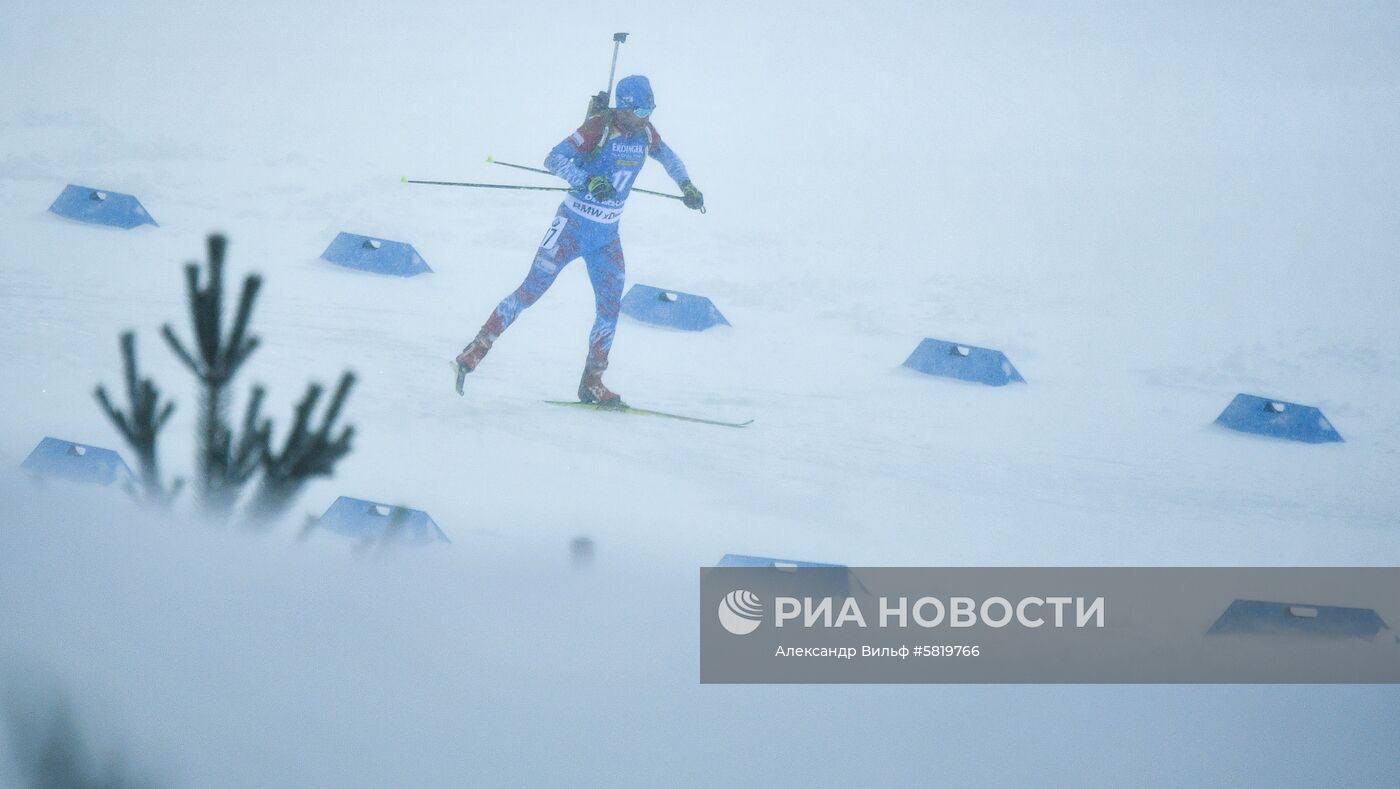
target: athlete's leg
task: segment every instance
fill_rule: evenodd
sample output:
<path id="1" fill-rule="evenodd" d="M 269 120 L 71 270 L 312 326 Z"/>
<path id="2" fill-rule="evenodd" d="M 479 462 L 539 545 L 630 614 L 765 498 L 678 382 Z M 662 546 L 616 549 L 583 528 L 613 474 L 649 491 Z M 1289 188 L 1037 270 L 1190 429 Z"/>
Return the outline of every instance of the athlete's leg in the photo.
<path id="1" fill-rule="evenodd" d="M 511 325 L 523 310 L 536 302 L 551 286 L 565 265 L 578 256 L 580 247 L 579 228 L 581 221 L 561 206 L 536 252 L 529 271 L 520 286 L 501 301 L 483 325 L 475 338 L 457 358 L 457 364 L 468 372 L 472 372 L 491 348 L 497 338 Z"/>
<path id="2" fill-rule="evenodd" d="M 608 365 L 608 356 L 614 339 L 625 277 L 625 262 L 620 239 L 615 233 L 605 244 L 583 253 L 595 297 L 595 320 L 589 338 L 588 354 L 579 392 L 580 400 L 605 404 L 621 402 L 621 398 L 602 384 L 602 375 Z"/>

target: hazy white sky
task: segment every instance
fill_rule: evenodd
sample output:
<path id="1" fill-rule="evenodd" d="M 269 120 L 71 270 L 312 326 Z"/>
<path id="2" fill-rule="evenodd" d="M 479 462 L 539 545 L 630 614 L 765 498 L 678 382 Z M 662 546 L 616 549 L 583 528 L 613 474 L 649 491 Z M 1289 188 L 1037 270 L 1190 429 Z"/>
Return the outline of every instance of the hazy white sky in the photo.
<path id="1" fill-rule="evenodd" d="M 72 150 L 78 160 L 117 153 L 210 152 L 229 157 L 314 156 L 353 174 L 482 180 L 507 173 L 482 166 L 486 154 L 533 165 L 576 123 L 587 96 L 605 85 L 615 29 L 630 31 L 617 72 L 649 74 L 660 99 L 656 122 L 717 208 L 709 226 L 744 234 L 760 223 L 799 243 L 832 243 L 870 251 L 847 264 L 898 278 L 910 259 L 965 266 L 991 277 L 1070 276 L 1110 298 L 1135 302 L 1138 281 L 1154 281 L 1153 297 L 1177 312 L 1195 309 L 1198 295 L 1172 288 L 1182 265 L 1218 270 L 1225 305 L 1278 301 L 1282 308 L 1348 312 L 1370 332 L 1392 326 L 1393 298 L 1372 311 L 1344 303 L 1356 287 L 1400 293 L 1393 252 L 1400 240 L 1393 209 L 1400 180 L 1400 11 L 1388 3 L 1099 4 L 735 3 L 660 9 L 653 3 L 612 3 L 603 7 L 527 2 L 501 6 L 266 3 L 206 8 L 177 3 L 24 5 L 9 11 L 3 36 L 4 117 L 21 124 L 63 117 L 101 121 L 109 136 L 101 147 Z M 24 152 L 12 148 L 0 167 L 31 174 Z"/>

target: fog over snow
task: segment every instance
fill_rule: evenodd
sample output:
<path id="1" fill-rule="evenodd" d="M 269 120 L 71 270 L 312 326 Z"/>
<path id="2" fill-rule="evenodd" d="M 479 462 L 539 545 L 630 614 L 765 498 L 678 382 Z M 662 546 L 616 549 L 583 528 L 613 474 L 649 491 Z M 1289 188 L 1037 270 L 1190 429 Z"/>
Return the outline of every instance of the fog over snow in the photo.
<path id="1" fill-rule="evenodd" d="M 1393 4 L 997 4 L 851 3 L 377 4 L 9 3 L 0 28 L 0 546 L 0 785 L 20 785 L 29 736 L 66 705 L 95 759 L 136 780 L 172 786 L 737 785 L 1400 785 L 1400 693 L 1391 687 L 702 686 L 698 683 L 697 570 L 732 552 L 867 566 L 1393 565 L 1400 561 L 1400 268 L 1400 9 Z M 159 445 L 167 476 L 192 474 L 197 390 L 157 334 L 165 322 L 189 336 L 181 268 L 216 230 L 230 237 L 228 288 L 250 271 L 267 278 L 252 324 L 264 342 L 236 382 L 235 416 L 254 382 L 266 384 L 279 438 L 306 383 L 358 373 L 345 418 L 357 427 L 355 450 L 269 533 L 199 524 L 188 491 L 168 518 L 137 509 L 117 491 L 35 483 L 18 466 L 44 435 L 128 451 L 91 396 L 96 384 L 121 387 L 117 334 L 135 329 L 142 366 L 180 405 Z M 540 401 L 573 397 L 593 316 L 593 297 L 580 261 L 507 332 L 458 398 L 447 366 L 502 296 L 519 283 L 559 200 L 553 193 L 402 185 L 399 177 L 555 186 L 559 180 L 486 164 L 487 156 L 533 166 L 579 123 L 589 95 L 605 87 L 614 31 L 628 30 L 616 75 L 647 74 L 657 93 L 656 125 L 706 195 L 707 215 L 636 193 L 621 224 L 629 281 L 708 295 L 734 326 L 691 335 L 621 319 L 607 382 L 634 405 L 755 423 L 741 430 L 554 408 Z M 342 494 L 426 509 L 453 542 L 439 550 L 363 549 L 323 532 L 299 541 L 300 523 Z M 1320 406 L 1347 442 L 1308 446 L 1232 433 L 1210 423 L 1238 391 Z M 924 336 L 1003 349 L 1030 383 L 996 389 L 919 375 L 898 366 Z M 403 280 L 345 271 L 316 258 L 341 230 L 413 243 L 435 273 Z M 45 211 L 69 182 L 137 195 L 160 225 L 124 231 L 79 224 Z M 584 534 L 597 544 L 591 566 L 570 563 L 569 541 Z M 1353 601 L 1376 609 L 1396 628 L 1400 601 Z M 637 186 L 675 190 L 654 162 Z"/>

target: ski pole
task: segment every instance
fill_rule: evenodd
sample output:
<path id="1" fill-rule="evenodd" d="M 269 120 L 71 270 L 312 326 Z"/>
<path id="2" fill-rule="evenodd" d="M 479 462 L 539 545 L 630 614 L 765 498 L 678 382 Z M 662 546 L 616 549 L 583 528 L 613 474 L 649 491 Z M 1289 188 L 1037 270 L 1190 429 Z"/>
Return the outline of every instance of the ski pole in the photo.
<path id="1" fill-rule="evenodd" d="M 495 164 L 522 170 L 549 175 L 555 175 L 544 168 L 539 168 L 504 162 L 494 159 L 494 156 L 488 154 L 488 156 L 486 160 L 488 164 Z"/>
<path id="2" fill-rule="evenodd" d="M 401 176 L 401 183 L 466 187 L 523 190 L 558 191 L 571 191 L 567 188 L 557 187 L 527 186 L 443 181 L 419 180 L 409 179 L 405 176 Z"/>
<path id="3" fill-rule="evenodd" d="M 538 168 L 499 161 L 488 155 L 487 162 L 491 164 L 495 164 L 522 170 L 549 175 L 555 175 L 549 171 L 542 168 Z M 632 191 L 679 200 L 683 200 L 684 196 L 676 195 L 634 187 Z"/>

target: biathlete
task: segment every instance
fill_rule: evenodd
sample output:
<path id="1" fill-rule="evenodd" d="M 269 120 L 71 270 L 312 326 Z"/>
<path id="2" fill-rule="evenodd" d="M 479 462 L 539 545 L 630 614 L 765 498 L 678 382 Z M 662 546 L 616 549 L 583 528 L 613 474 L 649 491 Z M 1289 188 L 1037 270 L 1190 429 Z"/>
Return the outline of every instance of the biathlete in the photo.
<path id="1" fill-rule="evenodd" d="M 634 74 L 617 82 L 615 109 L 602 102 L 579 129 L 552 149 L 544 163 L 548 170 L 568 182 L 571 187 L 537 250 L 528 274 L 520 286 L 499 303 L 476 336 L 455 359 L 458 394 L 462 394 L 465 375 L 475 370 L 503 332 L 552 285 L 561 270 L 574 259 L 583 256 L 595 295 L 596 317 L 589 336 L 588 351 L 578 391 L 579 401 L 606 406 L 622 406 L 621 396 L 605 387 L 602 378 L 614 337 L 624 283 L 625 267 L 618 223 L 636 177 L 648 156 L 658 161 L 681 190 L 684 204 L 691 209 L 703 209 L 704 196 L 692 183 L 682 160 L 662 139 L 649 119 L 656 105 L 648 79 Z"/>

